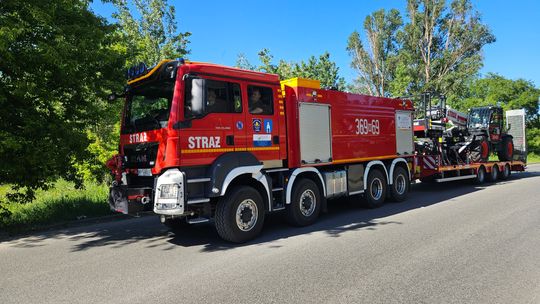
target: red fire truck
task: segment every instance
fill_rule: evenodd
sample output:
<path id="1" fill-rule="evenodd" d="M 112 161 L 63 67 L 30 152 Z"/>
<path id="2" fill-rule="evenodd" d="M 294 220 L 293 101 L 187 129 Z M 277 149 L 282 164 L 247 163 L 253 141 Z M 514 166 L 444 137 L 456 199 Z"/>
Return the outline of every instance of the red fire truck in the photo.
<path id="1" fill-rule="evenodd" d="M 124 93 L 126 100 L 122 121 L 119 154 L 107 163 L 115 175 L 109 201 L 112 209 L 129 214 L 150 210 L 161 216 L 161 222 L 171 227 L 214 220 L 217 232 L 223 239 L 233 242 L 243 242 L 253 238 L 261 231 L 266 214 L 283 209 L 292 225 L 303 226 L 314 223 L 329 199 L 360 195 L 369 208 L 379 207 L 387 199 L 402 201 L 406 198 L 411 180 L 420 177 L 418 168 L 424 168 L 427 160 L 416 155 L 413 140 L 413 103 L 408 100 L 375 97 L 322 89 L 318 81 L 296 78 L 280 82 L 277 75 L 244 70 L 213 64 L 179 60 L 163 60 L 150 70 L 143 65 L 129 69 L 128 84 Z"/>

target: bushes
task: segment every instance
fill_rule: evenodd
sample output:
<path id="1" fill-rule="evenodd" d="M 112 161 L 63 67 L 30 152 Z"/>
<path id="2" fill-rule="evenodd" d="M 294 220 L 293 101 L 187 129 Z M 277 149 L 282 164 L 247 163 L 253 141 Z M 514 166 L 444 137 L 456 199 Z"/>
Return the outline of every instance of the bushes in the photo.
<path id="1" fill-rule="evenodd" d="M 527 132 L 527 137 L 528 151 L 529 153 L 533 153 L 537 155 L 540 155 L 540 128 L 529 128 L 525 131 Z"/>
<path id="2" fill-rule="evenodd" d="M 4 214 L 0 214 L 0 229 L 12 232 L 20 232 L 30 230 L 36 227 L 56 223 L 111 214 L 107 202 L 108 190 L 108 186 L 92 183 L 86 183 L 84 189 L 76 189 L 72 183 L 66 181 L 60 180 L 49 190 L 41 190 L 37 192 L 36 198 L 33 202 L 25 204 L 13 203 L 6 202 L 4 195 L 10 186 L 0 186 L 0 199 L 4 201 Z"/>

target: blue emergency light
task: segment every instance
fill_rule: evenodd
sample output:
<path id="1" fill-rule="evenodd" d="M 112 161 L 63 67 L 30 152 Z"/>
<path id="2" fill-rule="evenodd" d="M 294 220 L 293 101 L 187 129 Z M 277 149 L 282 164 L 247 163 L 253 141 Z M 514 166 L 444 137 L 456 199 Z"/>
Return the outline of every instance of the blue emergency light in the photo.
<path id="1" fill-rule="evenodd" d="M 147 68 L 145 64 L 141 62 L 141 63 L 138 64 L 133 66 L 128 69 L 126 75 L 127 79 L 133 79 L 141 76 L 147 73 Z"/>

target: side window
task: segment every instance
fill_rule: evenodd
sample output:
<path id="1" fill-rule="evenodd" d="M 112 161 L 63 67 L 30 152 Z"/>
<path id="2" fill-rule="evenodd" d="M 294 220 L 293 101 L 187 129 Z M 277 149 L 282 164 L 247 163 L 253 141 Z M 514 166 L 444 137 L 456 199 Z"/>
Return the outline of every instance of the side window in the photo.
<path id="1" fill-rule="evenodd" d="M 273 115 L 273 93 L 272 88 L 268 87 L 256 86 L 248 86 L 249 106 L 249 112 L 252 114 Z"/>
<path id="2" fill-rule="evenodd" d="M 498 113 L 493 113 L 492 118 L 492 122 L 490 123 L 495 124 L 500 124 L 502 118 L 500 114 Z"/>
<path id="3" fill-rule="evenodd" d="M 199 117 L 209 113 L 242 113 L 242 103 L 240 85 L 237 83 L 222 81 L 210 80 L 206 79 L 204 82 L 196 81 L 202 79 L 187 79 L 185 85 L 185 104 L 184 106 L 186 118 Z"/>
<path id="4" fill-rule="evenodd" d="M 206 83 L 206 113 L 242 113 L 242 106 L 240 84 L 222 81 L 207 80 Z"/>

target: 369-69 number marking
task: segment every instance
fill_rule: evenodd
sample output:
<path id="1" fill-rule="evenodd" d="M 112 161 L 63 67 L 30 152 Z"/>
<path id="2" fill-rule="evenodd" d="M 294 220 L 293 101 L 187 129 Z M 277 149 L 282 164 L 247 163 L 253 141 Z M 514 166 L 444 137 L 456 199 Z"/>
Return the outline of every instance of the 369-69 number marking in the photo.
<path id="1" fill-rule="evenodd" d="M 375 119 L 370 120 L 366 119 L 360 119 L 356 118 L 355 121 L 356 125 L 356 129 L 355 133 L 358 135 L 364 135 L 369 134 L 376 135 L 380 134 L 380 125 L 379 120 Z"/>

